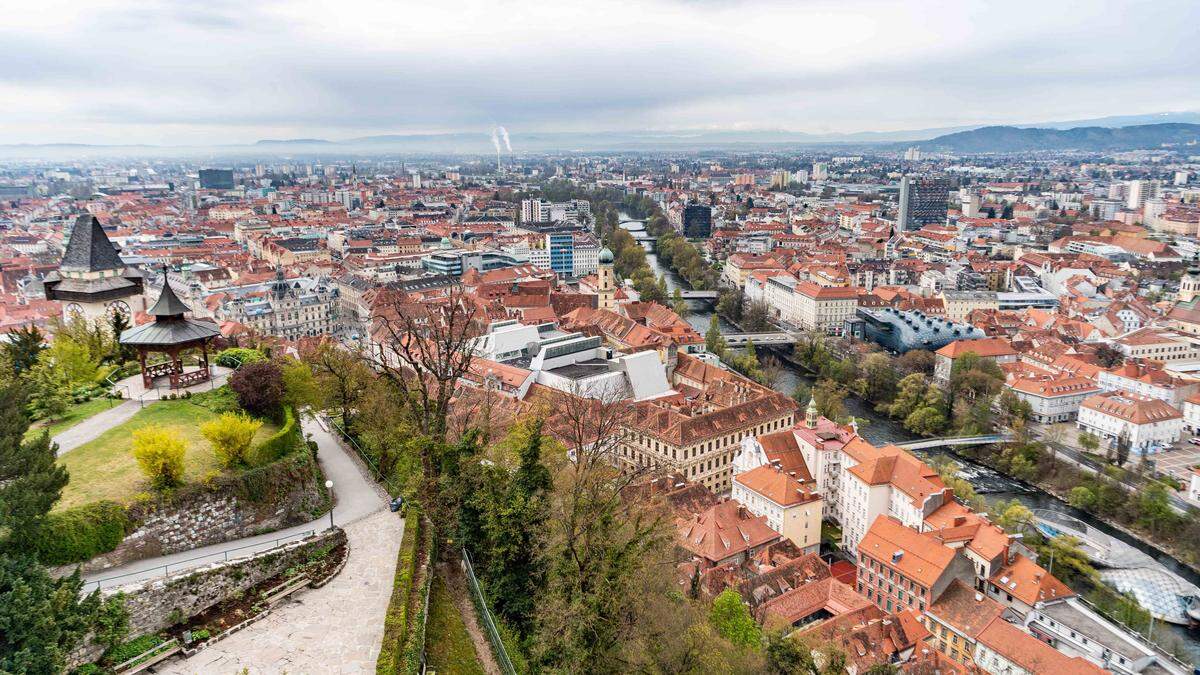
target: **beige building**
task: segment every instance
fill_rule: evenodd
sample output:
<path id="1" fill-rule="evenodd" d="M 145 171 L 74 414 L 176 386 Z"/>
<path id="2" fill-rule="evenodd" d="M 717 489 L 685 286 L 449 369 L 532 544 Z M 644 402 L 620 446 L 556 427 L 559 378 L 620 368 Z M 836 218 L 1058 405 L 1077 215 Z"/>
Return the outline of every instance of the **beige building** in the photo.
<path id="1" fill-rule="evenodd" d="M 844 322 L 854 317 L 858 304 L 858 289 L 853 287 L 836 287 L 822 286 L 812 282 L 804 281 L 796 284 L 794 291 L 795 323 L 806 329 L 816 330 L 833 335 L 840 335 L 843 330 Z"/>
<path id="2" fill-rule="evenodd" d="M 941 295 L 947 319 L 960 323 L 965 322 L 967 316 L 973 310 L 999 310 L 998 293 L 990 291 L 944 291 Z"/>
<path id="3" fill-rule="evenodd" d="M 754 515 L 767 517 L 767 525 L 807 553 L 819 553 L 821 525 L 823 508 L 822 497 L 815 492 L 815 482 L 804 466 L 784 466 L 781 460 L 771 461 L 758 441 L 748 437 L 742 442 L 740 451 L 734 461 L 734 477 L 731 497 Z"/>
<path id="4" fill-rule="evenodd" d="M 665 397 L 637 402 L 632 419 L 627 423 L 619 461 L 628 468 L 655 467 L 676 472 L 718 494 L 728 492 L 732 486 L 732 464 L 742 439 L 788 428 L 794 423 L 796 405 L 790 398 L 735 374 L 681 353 L 676 366 L 670 375 L 670 385 L 676 389 L 700 392 L 697 400 Z"/>

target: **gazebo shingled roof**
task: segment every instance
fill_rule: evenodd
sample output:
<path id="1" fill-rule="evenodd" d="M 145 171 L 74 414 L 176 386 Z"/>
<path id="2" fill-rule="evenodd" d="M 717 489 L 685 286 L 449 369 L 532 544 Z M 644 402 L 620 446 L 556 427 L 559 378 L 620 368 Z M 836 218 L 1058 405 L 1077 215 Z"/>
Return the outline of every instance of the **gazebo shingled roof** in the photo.
<path id="1" fill-rule="evenodd" d="M 184 316 L 190 309 L 176 296 L 164 268 L 164 285 L 158 299 L 148 313 L 154 317 L 154 321 L 124 330 L 119 339 L 121 344 L 134 346 L 137 350 L 142 368 L 143 385 L 148 389 L 152 388 L 155 377 L 170 376 L 171 388 L 185 387 L 209 380 L 211 375 L 208 363 L 207 346 L 211 339 L 220 335 L 217 325 L 210 321 L 190 319 Z M 181 350 L 197 346 L 201 348 L 203 356 L 198 369 L 185 372 L 180 355 Z M 170 361 L 150 366 L 146 365 L 146 353 L 153 351 L 165 352 L 171 357 Z"/>

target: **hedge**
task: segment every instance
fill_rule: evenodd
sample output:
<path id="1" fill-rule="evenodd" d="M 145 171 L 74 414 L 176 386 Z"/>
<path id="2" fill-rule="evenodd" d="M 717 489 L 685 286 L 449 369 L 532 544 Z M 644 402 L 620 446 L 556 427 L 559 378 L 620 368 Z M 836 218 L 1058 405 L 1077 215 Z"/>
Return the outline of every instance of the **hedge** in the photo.
<path id="1" fill-rule="evenodd" d="M 409 600 L 414 588 L 419 560 L 418 541 L 422 539 L 420 513 L 410 505 L 405 512 L 405 529 L 400 548 L 394 577 L 393 590 L 385 618 L 381 649 L 377 662 L 376 675 L 395 675 L 406 672 L 406 649 L 410 606 Z"/>
<path id="2" fill-rule="evenodd" d="M 267 361 L 267 356 L 258 350 L 249 348 L 233 347 L 222 350 L 215 356 L 215 364 L 221 366 L 231 368 L 236 368 L 243 364 L 256 362 Z"/>
<path id="3" fill-rule="evenodd" d="M 59 565 L 80 562 L 112 550 L 120 543 L 132 527 L 126 508 L 115 502 L 105 500 L 90 503 L 66 510 L 48 514 L 40 531 L 36 545 L 38 557 L 46 565 Z"/>
<path id="4" fill-rule="evenodd" d="M 271 463 L 291 453 L 301 447 L 302 439 L 296 413 L 292 407 L 284 407 L 284 422 L 280 430 L 250 450 L 250 456 L 255 465 L 263 465 Z"/>

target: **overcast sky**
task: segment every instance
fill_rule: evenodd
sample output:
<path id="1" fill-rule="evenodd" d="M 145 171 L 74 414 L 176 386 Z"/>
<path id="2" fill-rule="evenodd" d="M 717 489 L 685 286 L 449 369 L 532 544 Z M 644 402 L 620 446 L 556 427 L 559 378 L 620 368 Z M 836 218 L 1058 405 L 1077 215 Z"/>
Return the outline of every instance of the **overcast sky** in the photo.
<path id="1" fill-rule="evenodd" d="M 480 131 L 502 123 L 512 132 L 714 128 L 777 129 L 813 132 L 889 131 L 965 124 L 1034 122 L 1200 108 L 1200 2 L 1192 0 L 1137 2 L 991 0 L 930 2 L 710 0 L 585 1 L 465 0 L 340 0 L 336 2 L 238 0 L 17 0 L 4 3 L 0 28 L 0 143 L 46 142 L 201 144 L 304 137 L 338 139 L 381 133 Z"/>

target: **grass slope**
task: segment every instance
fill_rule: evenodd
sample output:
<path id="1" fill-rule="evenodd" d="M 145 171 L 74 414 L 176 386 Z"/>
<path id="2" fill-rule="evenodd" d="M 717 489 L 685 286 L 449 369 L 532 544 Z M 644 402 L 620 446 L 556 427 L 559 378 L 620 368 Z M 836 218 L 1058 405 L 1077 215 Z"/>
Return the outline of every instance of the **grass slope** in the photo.
<path id="1" fill-rule="evenodd" d="M 200 434 L 200 425 L 219 415 L 189 400 L 168 400 L 154 403 L 141 410 L 126 422 L 105 432 L 93 440 L 64 454 L 58 461 L 68 469 L 71 478 L 54 510 L 61 510 L 100 499 L 108 499 L 122 503 L 128 502 L 137 493 L 150 490 L 147 482 L 131 452 L 133 430 L 153 424 L 176 428 L 188 445 L 185 457 L 185 482 L 195 482 L 219 467 L 209 442 Z M 255 435 L 255 443 L 260 442 L 278 430 L 276 426 L 266 422 Z"/>
<path id="2" fill-rule="evenodd" d="M 430 668 L 447 675 L 484 675 L 485 671 L 477 659 L 474 647 L 463 620 L 446 586 L 438 575 L 434 577 L 430 591 L 430 603 L 428 621 L 426 628 L 426 651 Z"/>
<path id="3" fill-rule="evenodd" d="M 41 434 L 43 430 L 48 429 L 51 437 L 55 436 L 65 430 L 71 428 L 104 410 L 124 402 L 123 400 L 115 400 L 101 397 L 80 403 L 71 405 L 61 418 L 48 424 L 44 420 L 31 425 L 25 436 L 26 442 Z"/>

